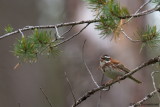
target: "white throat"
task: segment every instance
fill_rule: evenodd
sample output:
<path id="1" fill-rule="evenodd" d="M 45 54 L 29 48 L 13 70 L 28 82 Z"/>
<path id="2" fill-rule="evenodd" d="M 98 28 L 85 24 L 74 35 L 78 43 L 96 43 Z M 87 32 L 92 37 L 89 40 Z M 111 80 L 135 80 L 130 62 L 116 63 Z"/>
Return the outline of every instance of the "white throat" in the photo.
<path id="1" fill-rule="evenodd" d="M 104 66 L 106 64 L 112 62 L 110 61 L 100 61 L 100 66 Z"/>

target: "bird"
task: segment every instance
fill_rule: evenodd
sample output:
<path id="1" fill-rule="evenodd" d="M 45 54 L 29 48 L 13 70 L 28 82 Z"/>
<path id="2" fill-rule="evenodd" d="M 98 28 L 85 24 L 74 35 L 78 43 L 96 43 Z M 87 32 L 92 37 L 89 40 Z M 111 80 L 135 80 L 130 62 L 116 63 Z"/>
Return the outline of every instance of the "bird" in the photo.
<path id="1" fill-rule="evenodd" d="M 104 75 L 113 80 L 119 79 L 118 78 L 123 76 L 127 73 L 131 71 L 130 70 L 124 66 L 124 65 L 120 63 L 121 62 L 117 60 L 112 58 L 108 55 L 104 55 L 100 57 L 100 68 L 104 74 Z M 128 77 L 128 78 L 139 84 L 142 83 L 142 82 L 131 76 Z"/>

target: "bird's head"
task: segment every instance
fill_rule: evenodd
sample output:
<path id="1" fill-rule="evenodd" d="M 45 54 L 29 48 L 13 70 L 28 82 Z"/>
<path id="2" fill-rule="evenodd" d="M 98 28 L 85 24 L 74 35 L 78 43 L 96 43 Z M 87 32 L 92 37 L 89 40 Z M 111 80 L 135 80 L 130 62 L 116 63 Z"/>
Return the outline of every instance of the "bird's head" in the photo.
<path id="1" fill-rule="evenodd" d="M 100 59 L 105 61 L 106 62 L 110 62 L 111 58 L 111 57 L 107 55 L 103 55 L 103 57 L 102 55 Z"/>

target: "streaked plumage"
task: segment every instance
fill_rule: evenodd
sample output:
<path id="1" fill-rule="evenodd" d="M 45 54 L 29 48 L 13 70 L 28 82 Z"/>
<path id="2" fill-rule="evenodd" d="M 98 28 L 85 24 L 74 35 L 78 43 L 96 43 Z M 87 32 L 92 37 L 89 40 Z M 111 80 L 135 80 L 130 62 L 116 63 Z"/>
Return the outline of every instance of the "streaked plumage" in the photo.
<path id="1" fill-rule="evenodd" d="M 108 77 L 114 80 L 115 79 L 116 79 L 121 76 L 122 76 L 127 73 L 131 71 L 125 67 L 124 66 L 123 64 L 120 64 L 120 62 L 116 60 L 111 58 L 110 56 L 106 55 L 105 55 L 101 57 L 100 60 L 100 65 L 101 69 L 107 77 Z M 137 83 L 142 83 L 140 81 L 131 76 L 129 76 L 129 78 Z"/>

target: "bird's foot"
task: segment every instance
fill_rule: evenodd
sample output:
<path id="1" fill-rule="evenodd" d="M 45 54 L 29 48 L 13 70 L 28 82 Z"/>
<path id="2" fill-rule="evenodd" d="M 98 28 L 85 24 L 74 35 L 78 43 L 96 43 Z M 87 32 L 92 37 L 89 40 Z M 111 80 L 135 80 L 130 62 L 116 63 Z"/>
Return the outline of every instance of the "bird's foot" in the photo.
<path id="1" fill-rule="evenodd" d="M 112 80 L 110 80 L 105 83 L 101 85 L 103 86 L 107 86 L 105 85 L 110 84 L 114 81 Z"/>
<path id="2" fill-rule="evenodd" d="M 115 80 L 115 81 L 120 80 L 122 76 L 118 76 Z M 119 82 L 120 84 L 120 81 Z"/>

